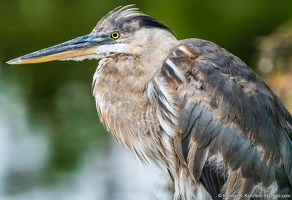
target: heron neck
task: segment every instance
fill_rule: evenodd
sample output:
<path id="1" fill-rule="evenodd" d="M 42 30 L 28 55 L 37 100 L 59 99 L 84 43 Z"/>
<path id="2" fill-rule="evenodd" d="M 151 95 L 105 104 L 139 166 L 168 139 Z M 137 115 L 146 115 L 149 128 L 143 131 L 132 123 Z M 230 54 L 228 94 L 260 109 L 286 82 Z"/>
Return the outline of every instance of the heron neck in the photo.
<path id="1" fill-rule="evenodd" d="M 145 93 L 146 84 L 150 77 L 150 72 L 135 67 L 139 61 L 140 58 L 134 57 L 123 57 L 110 58 L 102 60 L 99 64 L 99 66 L 94 76 L 93 91 L 93 95 L 95 96 L 97 108 L 101 120 L 107 129 L 120 141 L 126 146 L 130 146 L 129 137 L 133 137 L 136 132 L 147 132 L 147 130 L 139 130 L 139 125 L 145 117 L 146 108 L 152 107 L 151 106 Z"/>
<path id="2" fill-rule="evenodd" d="M 107 129 L 121 142 L 126 146 L 132 148 L 134 144 L 133 139 L 138 139 L 150 133 L 160 132 L 160 130 L 157 119 L 155 117 L 155 112 L 154 105 L 151 104 L 147 96 L 146 91 L 147 84 L 152 77 L 163 64 L 165 58 L 176 43 L 176 39 L 174 37 L 170 39 L 162 41 L 159 37 L 153 37 L 151 42 L 154 44 L 159 41 L 160 45 L 150 51 L 147 47 L 144 52 L 136 55 L 122 55 L 122 54 L 107 58 L 101 60 L 94 76 L 93 89 L 93 95 L 95 96 L 97 107 L 101 120 Z"/>

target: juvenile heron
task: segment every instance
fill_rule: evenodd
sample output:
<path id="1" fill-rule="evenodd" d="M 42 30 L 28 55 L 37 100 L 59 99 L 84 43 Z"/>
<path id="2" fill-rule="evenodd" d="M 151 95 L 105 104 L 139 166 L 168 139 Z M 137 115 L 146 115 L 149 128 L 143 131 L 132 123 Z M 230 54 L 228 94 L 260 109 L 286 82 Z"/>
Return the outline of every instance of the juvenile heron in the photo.
<path id="1" fill-rule="evenodd" d="M 175 190 L 174 199 L 200 199 L 207 198 L 218 199 L 282 197 L 292 197 L 292 117 L 275 94 L 271 90 L 249 67 L 238 58 L 212 42 L 199 39 L 187 39 L 178 41 L 167 26 L 153 18 L 140 12 L 130 6 L 115 8 L 101 19 L 90 34 L 11 60 L 8 64 L 24 64 L 44 62 L 55 60 L 66 60 L 101 59 L 93 78 L 92 90 L 100 119 L 110 133 L 128 149 L 132 150 L 143 163 L 154 163 L 172 178 Z"/>

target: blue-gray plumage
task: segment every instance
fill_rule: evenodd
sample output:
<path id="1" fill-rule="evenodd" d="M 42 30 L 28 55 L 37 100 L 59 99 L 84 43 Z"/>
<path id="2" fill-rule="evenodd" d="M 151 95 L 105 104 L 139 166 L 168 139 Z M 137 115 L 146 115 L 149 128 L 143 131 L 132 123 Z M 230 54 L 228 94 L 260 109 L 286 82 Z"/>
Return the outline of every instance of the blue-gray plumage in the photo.
<path id="1" fill-rule="evenodd" d="M 292 197 L 292 117 L 275 94 L 269 88 L 249 67 L 238 58 L 212 42 L 199 39 L 189 39 L 178 41 L 167 26 L 149 16 L 145 15 L 130 7 L 114 9 L 101 20 L 91 34 L 9 61 L 10 64 L 44 62 L 52 60 L 82 60 L 86 58 L 101 59 L 95 73 L 92 88 L 100 118 L 107 129 L 126 147 L 132 150 L 143 163 L 152 162 L 170 175 L 174 182 L 175 191 L 174 199 L 197 199 L 201 198 L 226 199 L 233 197 L 247 199 L 257 197 L 263 198 L 267 195 L 286 195 Z"/>
<path id="2" fill-rule="evenodd" d="M 196 39 L 181 41 L 180 45 L 174 48 L 167 59 L 171 60 L 176 66 L 183 66 L 179 69 L 187 79 L 185 83 L 178 81 L 179 79 L 174 73 L 170 73 L 169 67 L 166 63 L 158 73 L 172 86 L 175 79 L 178 83 L 170 88 L 177 92 L 175 102 L 182 102 L 178 125 L 181 130 L 178 139 L 182 144 L 184 151 L 177 145 L 178 152 L 184 152 L 183 155 L 178 153 L 184 163 L 188 164 L 188 157 L 192 152 L 195 161 L 189 165 L 195 180 L 202 178 L 203 184 L 215 199 L 220 189 L 214 191 L 214 187 L 225 187 L 227 194 L 248 194 L 252 193 L 257 184 L 261 183 L 264 187 L 268 187 L 279 178 L 282 183 L 278 187 L 279 193 L 291 192 L 292 169 L 291 164 L 291 129 L 292 119 L 290 114 L 284 107 L 278 98 L 255 73 L 237 58 L 225 50 L 210 42 Z M 228 174 L 225 169 L 218 179 L 227 179 L 226 185 L 209 186 L 210 180 L 204 180 L 207 175 L 201 174 L 203 166 L 208 166 L 212 174 L 212 167 L 217 165 L 208 161 L 215 154 L 220 154 L 224 162 L 224 167 L 230 169 Z M 193 141 L 198 149 L 204 149 L 199 153 L 190 151 L 189 144 Z M 236 178 L 240 178 L 241 183 L 229 183 L 232 179 L 226 178 L 234 173 Z M 237 187 L 238 191 L 227 186 Z M 207 147 L 208 156 L 204 156 Z M 207 179 L 214 179 L 214 174 Z M 158 87 L 156 93 L 160 92 Z"/>

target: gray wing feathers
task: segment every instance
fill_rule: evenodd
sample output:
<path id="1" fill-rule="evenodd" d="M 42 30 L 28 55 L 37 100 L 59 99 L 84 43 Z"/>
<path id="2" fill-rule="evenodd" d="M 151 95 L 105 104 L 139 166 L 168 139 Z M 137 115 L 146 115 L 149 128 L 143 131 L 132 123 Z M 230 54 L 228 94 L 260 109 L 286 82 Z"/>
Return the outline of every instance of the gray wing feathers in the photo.
<path id="1" fill-rule="evenodd" d="M 286 134 L 281 134 L 282 137 L 280 141 L 281 143 L 281 149 L 283 160 L 284 165 L 285 167 L 285 171 L 288 176 L 288 178 L 291 186 L 292 184 L 292 142 L 288 135 Z M 292 137 L 292 134 L 291 135 Z"/>
<path id="2" fill-rule="evenodd" d="M 210 194 L 222 190 L 228 194 L 245 193 L 252 193 L 256 185 L 260 183 L 266 188 L 277 181 L 278 185 L 278 191 L 291 191 L 292 175 L 292 117 L 282 104 L 278 98 L 255 73 L 236 57 L 213 43 L 202 40 L 192 39 L 182 41 L 170 54 L 167 59 L 172 62 L 166 62 L 156 76 L 163 76 L 164 84 L 168 86 L 169 94 L 172 94 L 175 104 L 173 105 L 177 111 L 176 121 L 176 137 L 174 137 L 174 148 L 181 161 L 186 164 L 195 180 L 201 180 Z M 167 113 L 166 107 L 161 100 L 157 107 L 162 109 Z M 210 175 L 210 170 L 219 176 Z M 187 77 L 182 80 L 181 75 Z M 172 69 L 175 64 L 176 70 Z"/>

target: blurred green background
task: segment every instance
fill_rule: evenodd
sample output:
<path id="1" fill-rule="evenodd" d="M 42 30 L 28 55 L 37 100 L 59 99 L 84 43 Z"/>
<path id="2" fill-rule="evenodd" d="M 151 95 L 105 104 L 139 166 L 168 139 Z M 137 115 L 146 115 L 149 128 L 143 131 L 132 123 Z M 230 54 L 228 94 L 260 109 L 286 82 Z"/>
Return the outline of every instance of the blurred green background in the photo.
<path id="1" fill-rule="evenodd" d="M 160 20 L 172 28 L 179 39 L 195 37 L 213 41 L 239 57 L 263 77 L 283 99 L 286 105 L 291 108 L 292 31 L 289 21 L 292 17 L 292 1 L 286 0 L 273 1 L 269 0 L 222 1 L 208 0 L 204 1 L 190 0 L 159 0 L 135 1 L 121 0 L 18 0 L 10 1 L 0 0 L 0 150 L 0 199 L 16 200 L 31 199 L 41 200 L 48 199 L 111 199 L 169 199 L 168 194 L 164 194 L 164 187 L 159 178 L 156 180 L 147 173 L 157 173 L 151 169 L 144 170 L 131 154 L 123 150 L 104 129 L 98 119 L 91 91 L 91 81 L 98 61 L 68 62 L 57 62 L 20 66 L 9 66 L 5 62 L 13 58 L 87 34 L 92 30 L 101 17 L 114 8 L 121 5 L 134 4 L 143 12 Z M 159 190 L 152 185 L 157 183 L 161 187 Z"/>

